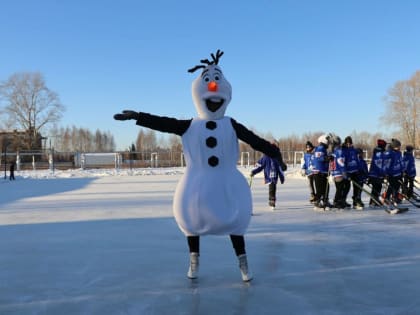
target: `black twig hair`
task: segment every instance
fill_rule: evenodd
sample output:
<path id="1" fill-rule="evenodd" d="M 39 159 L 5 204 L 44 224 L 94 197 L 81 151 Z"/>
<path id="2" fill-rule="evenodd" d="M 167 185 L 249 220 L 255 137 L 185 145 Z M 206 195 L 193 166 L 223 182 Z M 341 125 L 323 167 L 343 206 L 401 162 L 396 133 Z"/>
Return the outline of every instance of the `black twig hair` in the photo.
<path id="1" fill-rule="evenodd" d="M 205 68 L 209 65 L 214 65 L 212 64 L 218 65 L 220 58 L 224 53 L 225 52 L 221 51 L 218 49 L 215 56 L 213 53 L 211 53 L 212 61 L 207 60 L 209 59 L 203 59 L 199 61 L 203 64 L 205 65 L 197 65 L 194 67 L 188 70 L 188 72 L 192 73 L 199 69 L 204 68 Z"/>

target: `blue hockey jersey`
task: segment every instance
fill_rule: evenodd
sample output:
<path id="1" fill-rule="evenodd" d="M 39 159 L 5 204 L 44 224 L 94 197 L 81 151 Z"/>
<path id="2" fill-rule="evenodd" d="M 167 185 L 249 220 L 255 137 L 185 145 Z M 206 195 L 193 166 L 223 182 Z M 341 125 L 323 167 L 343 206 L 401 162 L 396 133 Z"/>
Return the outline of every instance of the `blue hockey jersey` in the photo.
<path id="1" fill-rule="evenodd" d="M 343 147 L 343 151 L 345 156 L 346 161 L 346 165 L 347 173 L 354 173 L 359 171 L 359 159 L 357 150 L 353 147 Z"/>
<path id="2" fill-rule="evenodd" d="M 401 152 L 397 150 L 389 150 L 390 160 L 389 168 L 387 173 L 389 176 L 396 177 L 402 175 L 405 169 L 405 168 Z"/>
<path id="3" fill-rule="evenodd" d="M 314 153 L 311 153 L 307 152 L 304 154 L 303 161 L 301 168 L 305 170 L 305 174 L 308 176 L 312 175 L 313 171 L 313 163 Z"/>
<path id="4" fill-rule="evenodd" d="M 339 146 L 334 149 L 333 155 L 334 159 L 331 161 L 329 166 L 330 168 L 331 175 L 334 177 L 345 177 L 346 173 L 346 162 L 345 155 L 342 148 Z"/>
<path id="5" fill-rule="evenodd" d="M 416 175 L 416 171 L 415 160 L 414 156 L 412 152 L 405 151 L 403 155 L 403 161 L 406 175 L 407 175 L 410 177 L 415 177 Z"/>
<path id="6" fill-rule="evenodd" d="M 389 160 L 389 155 L 384 149 L 380 147 L 376 147 L 373 152 L 368 174 L 370 178 L 371 177 L 380 178 L 384 178 L 387 172 L 386 167 L 386 161 Z"/>
<path id="7" fill-rule="evenodd" d="M 329 162 L 327 152 L 327 146 L 323 144 L 320 144 L 315 148 L 313 160 L 313 168 L 312 170 L 314 174 L 321 173 L 328 173 L 329 166 Z"/>
<path id="8" fill-rule="evenodd" d="M 285 178 L 283 172 L 280 167 L 279 162 L 277 159 L 271 158 L 265 155 L 260 159 L 259 159 L 257 163 L 255 168 L 251 171 L 251 174 L 254 175 L 264 170 L 264 181 L 266 184 L 273 183 L 277 183 L 279 179 L 282 184 L 284 183 Z"/>

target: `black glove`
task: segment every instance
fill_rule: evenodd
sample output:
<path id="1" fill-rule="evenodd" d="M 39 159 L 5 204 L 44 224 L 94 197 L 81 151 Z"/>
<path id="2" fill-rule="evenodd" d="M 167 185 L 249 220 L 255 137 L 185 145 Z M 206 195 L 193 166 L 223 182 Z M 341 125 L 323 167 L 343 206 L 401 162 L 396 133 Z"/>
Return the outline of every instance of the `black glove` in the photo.
<path id="1" fill-rule="evenodd" d="M 130 110 L 123 110 L 122 113 L 116 114 L 113 116 L 115 120 L 138 120 L 140 115 L 139 114 L 138 112 Z"/>
<path id="2" fill-rule="evenodd" d="M 287 166 L 284 162 L 282 156 L 282 155 L 279 149 L 278 150 L 277 160 L 278 162 L 280 167 L 283 172 L 287 170 Z"/>
<path id="3" fill-rule="evenodd" d="M 283 172 L 287 170 L 287 165 L 282 161 L 281 160 L 280 166 Z"/>

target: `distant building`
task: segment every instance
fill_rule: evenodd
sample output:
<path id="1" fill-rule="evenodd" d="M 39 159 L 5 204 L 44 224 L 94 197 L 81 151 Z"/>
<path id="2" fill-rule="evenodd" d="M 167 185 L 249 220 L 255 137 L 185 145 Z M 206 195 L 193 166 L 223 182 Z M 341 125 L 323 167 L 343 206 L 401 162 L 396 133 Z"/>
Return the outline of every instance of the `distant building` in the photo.
<path id="1" fill-rule="evenodd" d="M 34 137 L 32 132 L 26 131 L 22 131 L 15 130 L 11 131 L 0 131 L 0 149 L 4 152 L 7 146 L 7 152 L 33 151 L 37 151 L 42 150 L 42 139 L 45 139 L 39 133 Z"/>

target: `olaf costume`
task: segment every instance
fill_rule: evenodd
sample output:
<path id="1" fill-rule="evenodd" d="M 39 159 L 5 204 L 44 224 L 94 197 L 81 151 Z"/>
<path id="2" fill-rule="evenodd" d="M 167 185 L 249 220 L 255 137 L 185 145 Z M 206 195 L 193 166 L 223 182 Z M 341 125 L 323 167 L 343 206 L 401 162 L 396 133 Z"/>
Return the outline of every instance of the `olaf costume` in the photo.
<path id="1" fill-rule="evenodd" d="M 200 60 L 203 64 L 190 69 L 189 73 L 199 69 L 203 69 L 201 74 L 192 82 L 192 97 L 198 116 L 192 119 L 183 120 L 127 110 L 113 116 L 117 120 L 135 119 L 138 125 L 159 131 L 176 134 L 182 137 L 183 150 L 186 162 L 186 169 L 176 188 L 173 203 L 173 210 L 175 219 L 180 229 L 187 237 L 190 248 L 190 265 L 187 277 L 193 279 L 198 277 L 199 236 L 211 234 L 222 235 L 230 235 L 238 258 L 243 280 L 248 281 L 253 278 L 248 268 L 243 237 L 250 222 L 252 211 L 252 199 L 250 189 L 246 179 L 238 170 L 236 166 L 239 156 L 239 148 L 238 139 L 247 143 L 256 150 L 260 151 L 271 157 L 278 158 L 283 166 L 280 151 L 272 146 L 269 142 L 259 137 L 232 118 L 225 116 L 226 109 L 231 100 L 232 94 L 231 86 L 224 76 L 218 62 L 223 53 L 219 49 L 215 55 L 211 54 L 213 60 Z"/>

